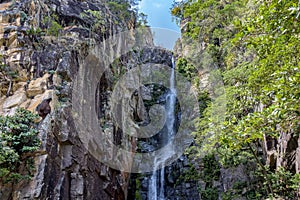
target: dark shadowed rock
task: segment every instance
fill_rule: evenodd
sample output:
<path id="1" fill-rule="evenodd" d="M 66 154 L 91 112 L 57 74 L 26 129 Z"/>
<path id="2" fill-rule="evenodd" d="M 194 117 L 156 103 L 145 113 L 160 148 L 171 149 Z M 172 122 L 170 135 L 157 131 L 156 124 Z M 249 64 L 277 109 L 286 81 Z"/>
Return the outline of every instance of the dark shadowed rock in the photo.
<path id="1" fill-rule="evenodd" d="M 46 99 L 41 102 L 37 107 L 36 110 L 38 113 L 38 115 L 44 119 L 51 111 L 50 103 L 52 100 L 52 98 L 48 98 L 50 99 Z"/>

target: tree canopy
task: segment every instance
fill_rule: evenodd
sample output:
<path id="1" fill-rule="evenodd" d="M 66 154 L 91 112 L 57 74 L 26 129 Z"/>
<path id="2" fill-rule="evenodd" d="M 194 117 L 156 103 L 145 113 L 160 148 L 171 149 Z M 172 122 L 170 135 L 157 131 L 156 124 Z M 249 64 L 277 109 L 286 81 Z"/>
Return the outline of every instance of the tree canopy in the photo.
<path id="1" fill-rule="evenodd" d="M 211 0 L 199 1 L 189 0 L 182 3 L 174 3 L 171 13 L 176 17 L 182 27 L 183 33 L 183 38 L 192 38 L 194 43 L 204 43 L 204 49 L 199 54 L 208 54 L 218 69 L 211 69 L 211 73 L 216 70 L 220 71 L 224 82 L 224 88 L 226 92 L 212 101 L 207 101 L 207 107 L 203 111 L 197 123 L 198 130 L 195 134 L 197 145 L 193 147 L 193 151 L 200 155 L 206 152 L 214 152 L 224 166 L 230 166 L 252 161 L 257 163 L 262 171 L 262 181 L 266 192 L 261 192 L 260 195 L 267 195 L 287 197 L 297 199 L 297 187 L 285 185 L 286 191 L 278 190 L 279 184 L 275 185 L 272 178 L 277 176 L 278 180 L 283 177 L 282 173 L 291 175 L 299 187 L 299 174 L 295 174 L 294 167 L 286 166 L 282 168 L 272 169 L 266 163 L 266 158 L 258 153 L 267 140 L 276 140 L 284 134 L 290 133 L 292 137 L 299 137 L 300 133 L 300 86 L 300 34 L 299 17 L 300 9 L 298 0 L 282 0 L 270 1 L 248 0 L 231 0 L 223 1 Z M 226 111 L 220 116 L 215 116 L 214 105 L 221 99 L 226 99 Z M 189 64 L 185 64 L 188 69 Z"/>

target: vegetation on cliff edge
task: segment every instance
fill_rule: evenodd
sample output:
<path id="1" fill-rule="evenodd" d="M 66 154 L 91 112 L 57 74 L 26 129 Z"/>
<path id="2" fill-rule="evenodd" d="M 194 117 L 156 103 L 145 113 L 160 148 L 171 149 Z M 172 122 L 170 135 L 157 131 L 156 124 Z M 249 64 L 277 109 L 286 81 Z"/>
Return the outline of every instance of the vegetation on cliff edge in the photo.
<path id="1" fill-rule="evenodd" d="M 300 130 L 300 106 L 299 102 L 300 96 L 300 44 L 299 35 L 300 31 L 299 20 L 300 10 L 298 0 L 282 0 L 270 1 L 248 0 L 236 0 L 222 1 L 212 0 L 198 1 L 189 0 L 174 4 L 171 13 L 176 17 L 178 22 L 183 26 L 182 43 L 189 38 L 203 47 L 198 56 L 204 58 L 204 54 L 210 58 L 209 66 L 194 66 L 200 69 L 209 68 L 211 73 L 219 71 L 224 82 L 225 93 L 213 101 L 208 101 L 197 123 L 198 130 L 195 134 L 197 145 L 191 148 L 197 157 L 206 152 L 214 153 L 223 167 L 230 167 L 242 164 L 255 163 L 259 166 L 255 169 L 257 183 L 245 187 L 254 192 L 247 199 L 260 199 L 270 197 L 282 197 L 288 199 L 299 199 L 299 193 L 300 175 L 296 174 L 295 164 L 296 146 L 289 146 L 289 152 L 281 155 L 287 164 L 282 163 L 278 166 L 267 162 L 266 151 L 277 150 L 275 145 L 283 135 L 289 134 L 291 138 L 299 138 Z M 216 115 L 214 108 L 214 103 L 220 102 L 226 98 L 226 111 L 220 115 Z M 188 73 L 191 64 L 186 64 Z M 245 191 L 237 195 L 245 196 Z M 181 70 L 185 69 L 181 65 Z"/>
<path id="2" fill-rule="evenodd" d="M 40 141 L 38 137 L 38 131 L 35 126 L 34 122 L 38 116 L 25 109 L 19 108 L 13 116 L 0 116 L 0 183 L 16 182 L 22 179 L 29 179 L 32 177 L 34 168 L 34 153 L 39 149 L 40 145 Z"/>

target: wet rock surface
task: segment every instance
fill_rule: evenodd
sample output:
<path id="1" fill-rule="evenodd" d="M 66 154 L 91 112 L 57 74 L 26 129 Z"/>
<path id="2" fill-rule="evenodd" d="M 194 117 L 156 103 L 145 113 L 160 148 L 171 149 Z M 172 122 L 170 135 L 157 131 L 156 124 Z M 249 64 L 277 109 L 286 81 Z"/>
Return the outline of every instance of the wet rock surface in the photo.
<path id="1" fill-rule="evenodd" d="M 165 198 L 167 200 L 200 200 L 199 189 L 199 185 L 200 185 L 198 181 L 188 180 L 184 180 L 184 176 L 190 169 L 190 165 L 187 158 L 183 156 L 170 165 L 165 167 L 165 186 L 164 184 Z M 143 200 L 150 200 L 148 192 L 149 188 L 148 187 L 150 183 L 151 173 L 143 173 L 141 174 L 132 174 L 130 181 L 128 195 L 129 193 L 128 199 Z"/>

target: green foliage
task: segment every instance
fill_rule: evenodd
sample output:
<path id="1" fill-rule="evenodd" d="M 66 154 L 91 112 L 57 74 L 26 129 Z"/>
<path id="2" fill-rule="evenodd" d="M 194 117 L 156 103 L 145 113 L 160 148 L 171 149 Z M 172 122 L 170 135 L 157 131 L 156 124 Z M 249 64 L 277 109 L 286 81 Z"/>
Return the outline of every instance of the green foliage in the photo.
<path id="1" fill-rule="evenodd" d="M 224 80 L 225 93 L 210 101 L 203 100 L 201 115 L 196 125 L 198 129 L 195 134 L 197 146 L 191 148 L 198 154 L 210 152 L 217 154 L 220 162 L 225 167 L 235 166 L 248 162 L 256 162 L 261 170 L 262 176 L 257 177 L 258 184 L 265 191 L 259 190 L 249 193 L 249 199 L 261 199 L 270 196 L 280 196 L 289 199 L 295 198 L 296 190 L 290 188 L 299 188 L 299 181 L 294 173 L 280 168 L 275 171 L 268 170 L 268 166 L 264 165 L 266 157 L 257 151 L 262 148 L 263 141 L 266 137 L 277 138 L 282 134 L 287 132 L 299 136 L 300 106 L 299 102 L 300 94 L 300 73 L 299 6 L 299 0 L 267 1 L 250 0 L 226 1 L 218 1 L 214 0 L 200 1 L 188 0 L 178 7 L 174 7 L 172 13 L 181 20 L 186 20 L 184 29 L 183 38 L 192 38 L 195 43 L 201 43 L 204 48 L 200 52 L 200 56 L 209 55 L 214 66 L 218 68 Z M 226 112 L 216 112 L 215 106 L 220 103 L 222 99 L 226 99 Z M 236 192 L 237 195 L 247 196 L 244 194 Z"/>
<path id="2" fill-rule="evenodd" d="M 62 30 L 62 26 L 57 22 L 52 20 L 51 23 L 50 28 L 48 30 L 48 34 L 52 35 L 53 36 L 58 36 L 60 31 Z"/>
<path id="3" fill-rule="evenodd" d="M 240 150 L 234 150 L 229 148 L 225 148 L 225 147 L 223 148 L 217 148 L 216 151 L 220 156 L 220 160 L 219 161 L 225 169 L 226 168 L 235 167 L 241 164 L 247 165 L 245 164 L 250 163 L 256 162 L 254 159 L 254 157 L 247 147 Z"/>
<path id="4" fill-rule="evenodd" d="M 203 113 L 208 106 L 211 102 L 211 97 L 209 96 L 209 92 L 207 91 L 203 91 L 199 92 L 198 96 L 199 108 L 199 112 L 202 117 Z"/>
<path id="5" fill-rule="evenodd" d="M 189 164 L 189 166 L 188 170 L 185 170 L 181 173 L 176 182 L 176 185 L 178 185 L 182 183 L 182 182 L 195 181 L 199 180 L 200 179 L 200 175 L 197 169 L 191 164 Z"/>
<path id="6" fill-rule="evenodd" d="M 215 187 L 211 187 L 213 188 L 208 188 L 204 190 L 200 190 L 201 199 L 206 200 L 214 200 L 218 199 L 218 189 Z"/>
<path id="7" fill-rule="evenodd" d="M 148 21 L 147 23 L 147 15 L 143 13 L 139 13 L 138 16 L 138 24 L 142 29 L 142 27 L 147 25 Z"/>
<path id="8" fill-rule="evenodd" d="M 3 183 L 11 182 L 15 182 L 21 179 L 29 179 L 32 175 L 34 169 L 33 160 L 33 156 L 35 151 L 39 149 L 40 143 L 38 136 L 38 132 L 34 125 L 34 121 L 38 117 L 29 111 L 21 108 L 18 108 L 14 116 L 8 116 L 6 117 L 0 116 L 0 181 Z"/>
<path id="9" fill-rule="evenodd" d="M 147 25 L 147 16 L 143 13 L 139 12 L 138 8 L 137 4 L 138 5 L 141 0 L 112 0 L 107 2 L 107 4 L 110 10 L 114 17 L 116 17 L 115 21 L 113 22 L 117 24 L 121 22 L 123 26 L 127 29 L 135 28 L 138 27 L 142 26 L 142 27 Z"/>
<path id="10" fill-rule="evenodd" d="M 138 17 L 137 17 L 138 15 L 136 10 L 132 10 L 131 7 L 132 7 L 132 3 L 135 4 L 135 1 L 118 0 L 113 0 L 115 1 L 110 1 L 108 2 L 108 6 L 113 14 L 118 17 L 118 21 L 114 22 L 117 23 L 120 21 L 124 24 L 122 25 L 128 25 L 129 22 L 135 22 Z"/>
<path id="11" fill-rule="evenodd" d="M 42 35 L 43 37 L 46 34 L 41 28 L 37 27 L 30 27 L 30 29 L 26 31 L 26 34 L 27 36 L 32 42 L 34 46 L 34 47 L 38 49 L 40 45 L 43 41 Z"/>
<path id="12" fill-rule="evenodd" d="M 190 80 L 194 77 L 196 76 L 197 71 L 196 69 L 192 64 L 188 63 L 188 61 L 184 58 L 179 58 L 176 63 L 176 67 L 177 71 L 187 78 L 189 80 Z"/>
<path id="13" fill-rule="evenodd" d="M 27 35 L 43 35 L 43 33 L 42 29 L 38 27 L 36 28 L 31 27 L 30 29 L 26 31 Z"/>
<path id="14" fill-rule="evenodd" d="M 288 199 L 297 199 L 297 193 L 299 188 L 300 180 L 300 174 L 293 174 L 282 167 L 279 167 L 274 173 L 270 170 L 268 170 L 267 177 L 268 180 L 270 180 L 273 193 L 274 197 L 278 198 L 279 197 L 284 197 Z M 257 171 L 257 176 L 260 177 L 264 176 L 263 172 L 260 170 Z M 266 180 L 263 185 L 264 185 L 264 187 L 267 185 Z"/>
<path id="15" fill-rule="evenodd" d="M 107 3 L 109 4 L 108 5 L 111 10 L 119 16 L 122 20 L 129 19 L 130 17 L 130 12 L 128 11 L 130 7 L 131 6 L 127 3 L 129 2 L 124 2 L 120 3 L 120 2 L 111 1 Z"/>
<path id="16" fill-rule="evenodd" d="M 142 197 L 140 193 L 141 187 L 141 183 L 139 179 L 136 179 L 136 187 L 135 196 L 135 200 L 142 200 Z"/>
<path id="17" fill-rule="evenodd" d="M 181 17 L 182 15 L 181 8 L 178 6 L 174 6 L 171 11 L 171 14 L 176 17 Z"/>
<path id="18" fill-rule="evenodd" d="M 214 180 L 219 180 L 220 172 L 220 167 L 213 154 L 208 154 L 207 156 L 206 154 L 202 160 L 203 164 L 203 168 L 200 173 L 201 173 L 201 179 L 207 183 L 209 183 Z"/>
<path id="19" fill-rule="evenodd" d="M 268 12 L 269 7 L 260 6 L 262 10 L 261 15 L 245 25 L 241 31 L 244 32 L 251 30 L 251 27 L 261 27 L 262 31 L 253 30 L 255 33 L 264 31 L 262 35 L 253 36 L 253 32 L 247 33 L 252 37 L 244 38 L 244 42 L 253 50 L 257 53 L 259 59 L 249 63 L 242 60 L 240 65 L 223 73 L 226 86 L 227 110 L 224 123 L 220 124 L 214 124 L 214 129 L 224 130 L 220 132 L 220 142 L 225 145 L 229 145 L 231 149 L 239 149 L 248 144 L 257 140 L 263 139 L 264 135 L 268 135 L 274 137 L 278 136 L 280 132 L 285 131 L 290 128 L 295 127 L 299 118 L 297 111 L 300 108 L 298 103 L 300 91 L 298 85 L 300 80 L 299 73 L 300 67 L 295 59 L 295 55 L 299 55 L 299 40 L 294 37 L 298 36 L 279 34 L 274 33 L 275 27 L 265 28 L 275 23 L 271 21 L 268 25 L 265 20 L 261 21 L 260 18 L 266 18 L 266 15 L 272 15 L 272 20 L 274 14 L 272 10 Z M 283 43 L 282 37 L 289 37 L 289 43 Z M 286 10 L 292 5 L 288 4 L 286 8 L 280 8 Z M 292 21 L 290 29 L 295 28 Z M 274 21 L 282 21 L 279 17 Z M 264 30 L 270 30 L 267 35 Z M 274 40 L 268 38 L 272 36 Z M 263 105 L 263 109 L 258 107 Z M 277 3 L 275 6 L 279 9 Z"/>
<path id="20" fill-rule="evenodd" d="M 220 67 L 224 67 L 224 59 L 223 59 L 226 55 L 229 48 L 228 44 L 228 40 L 232 38 L 235 32 L 235 28 L 231 25 L 234 20 L 239 18 L 240 12 L 244 11 L 246 1 L 241 0 L 237 1 L 229 0 L 231 1 L 221 1 L 215 0 L 199 1 L 189 0 L 187 1 L 174 3 L 171 12 L 174 16 L 180 19 L 179 22 L 183 20 L 184 22 L 184 31 L 182 35 L 183 39 L 186 38 L 192 39 L 196 43 L 205 43 L 206 47 L 201 54 L 210 57 L 212 60 L 212 64 Z"/>
<path id="21" fill-rule="evenodd" d="M 183 1 L 173 1 L 173 4 L 171 8 L 170 7 L 171 15 L 175 17 L 177 24 L 180 25 L 180 21 L 182 17 L 183 19 L 184 8 L 186 3 Z"/>
<path id="22" fill-rule="evenodd" d="M 60 25 L 58 21 L 58 17 L 55 15 L 50 16 L 52 17 L 45 17 L 43 21 L 44 24 L 46 24 L 48 28 L 47 29 L 47 34 L 53 36 L 58 36 L 61 30 L 62 30 L 62 26 Z"/>
<path id="23" fill-rule="evenodd" d="M 112 82 L 113 80 L 113 85 L 117 83 L 117 82 L 120 78 L 121 77 L 127 72 L 126 66 L 123 64 L 121 58 L 117 58 L 119 59 L 114 60 L 110 66 L 111 68 L 113 79 Z"/>
<path id="24" fill-rule="evenodd" d="M 230 189 L 226 192 L 222 194 L 222 200 L 226 200 L 239 199 L 244 197 L 245 198 L 248 200 L 260 200 L 262 197 L 263 196 L 259 193 L 263 192 L 259 186 L 254 183 L 251 185 L 250 186 L 248 182 L 243 182 L 237 181 L 239 182 L 234 183 L 233 188 Z"/>
<path id="25" fill-rule="evenodd" d="M 95 21 L 94 22 L 91 28 L 92 30 L 97 32 L 98 31 L 102 33 L 106 32 L 105 31 L 105 17 L 101 10 L 98 11 L 94 10 L 87 10 L 79 15 L 83 18 L 88 18 L 93 17 L 91 18 Z"/>
<path id="26" fill-rule="evenodd" d="M 220 172 L 220 168 L 219 164 L 216 160 L 214 155 L 212 154 L 207 154 L 209 155 L 205 155 L 201 161 L 202 165 L 202 169 L 200 171 L 199 178 L 203 181 L 205 182 L 205 188 L 200 188 L 200 191 L 201 199 L 208 200 L 213 200 L 218 199 L 219 194 L 218 189 L 213 184 L 214 181 L 218 181 L 219 180 Z"/>

